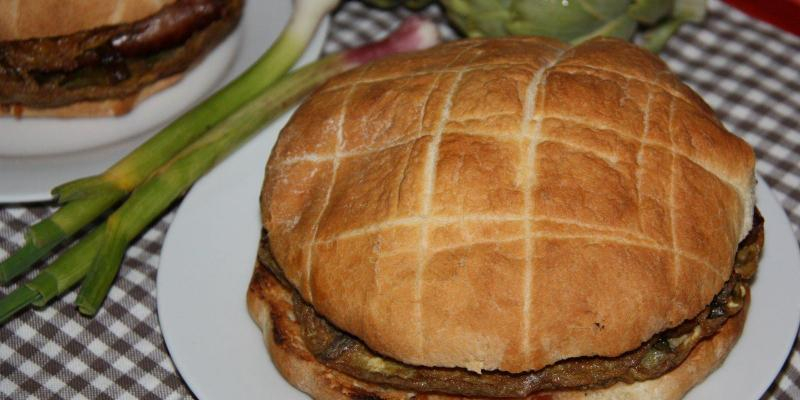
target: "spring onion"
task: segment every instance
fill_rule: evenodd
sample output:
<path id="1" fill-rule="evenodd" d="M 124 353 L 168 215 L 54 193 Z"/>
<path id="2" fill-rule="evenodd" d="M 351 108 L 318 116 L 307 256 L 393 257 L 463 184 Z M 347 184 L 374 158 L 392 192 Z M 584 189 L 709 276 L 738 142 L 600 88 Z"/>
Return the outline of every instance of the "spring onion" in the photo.
<path id="1" fill-rule="evenodd" d="M 117 273 L 125 250 L 130 242 L 201 176 L 268 123 L 333 75 L 383 56 L 395 53 L 426 48 L 439 43 L 438 32 L 433 22 L 412 16 L 385 40 L 323 58 L 289 74 L 257 95 L 235 112 L 210 129 L 205 135 L 189 145 L 157 170 L 132 192 L 129 198 L 97 228 L 71 248 L 30 282 L 22 285 L 0 301 L 0 323 L 32 304 L 40 306 L 69 289 L 84 278 L 76 303 L 80 312 L 92 316 L 98 311 Z"/>
<path id="2" fill-rule="evenodd" d="M 66 183 L 55 188 L 52 193 L 64 205 L 50 217 L 33 226 L 26 235 L 26 243 L 22 248 L 0 264 L 0 283 L 5 284 L 30 269 L 33 264 L 47 254 L 58 244 L 74 234 L 121 200 L 150 175 L 155 170 L 217 123 L 232 113 L 285 74 L 289 70 L 306 48 L 322 18 L 338 4 L 338 0 L 295 0 L 291 19 L 273 45 L 245 72 L 199 105 L 180 117 L 100 175 L 92 176 Z"/>

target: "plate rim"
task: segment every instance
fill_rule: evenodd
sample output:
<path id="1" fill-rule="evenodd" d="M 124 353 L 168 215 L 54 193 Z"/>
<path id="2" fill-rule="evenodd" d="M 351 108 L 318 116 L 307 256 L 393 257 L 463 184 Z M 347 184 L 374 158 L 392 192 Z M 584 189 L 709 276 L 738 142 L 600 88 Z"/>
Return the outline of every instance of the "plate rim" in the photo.
<path id="1" fill-rule="evenodd" d="M 760 174 L 756 174 L 758 183 L 755 189 L 757 197 L 769 203 L 769 214 L 776 214 L 766 221 L 765 233 L 771 239 L 775 234 L 778 240 L 772 239 L 767 242 L 767 246 L 784 245 L 771 251 L 779 253 L 775 255 L 792 261 L 786 268 L 791 268 L 792 276 L 800 276 L 800 250 L 792 229 L 792 225 L 783 207 L 765 179 Z M 800 295 L 795 295 L 790 323 L 793 327 L 790 333 L 788 328 L 780 331 L 781 337 L 790 338 L 782 347 L 781 355 L 776 353 L 770 357 L 769 368 L 765 368 L 759 379 L 753 380 L 751 385 L 747 385 L 757 396 L 763 396 L 777 378 L 785 365 L 789 362 L 794 350 L 793 344 L 798 336 L 800 320 Z M 207 398 L 201 395 L 205 391 L 199 386 L 205 384 L 196 381 L 187 373 L 186 360 L 173 357 L 174 341 L 179 340 L 168 333 L 171 322 L 164 322 L 162 312 L 164 296 L 158 295 L 163 289 L 161 275 L 165 262 L 172 256 L 167 256 L 172 242 L 177 240 L 175 230 L 169 229 L 165 238 L 158 269 L 157 284 L 157 304 L 159 324 L 171 359 L 176 368 L 176 372 L 181 375 L 189 389 L 199 398 Z M 193 200 L 196 193 L 194 187 L 186 196 L 182 205 L 178 209 L 170 226 L 174 226 L 182 218 L 189 218 L 180 212 L 187 210 L 182 206 Z M 697 395 L 696 391 L 715 377 L 719 370 L 715 371 L 687 394 L 687 399 L 695 399 Z M 262 166 L 266 161 L 266 156 L 274 143 L 269 143 L 269 147 L 263 149 Z M 752 327 L 754 318 L 747 316 L 750 323 L 745 325 L 745 332 L 742 337 L 747 334 L 748 325 Z M 284 381 L 285 386 L 297 392 L 298 397 L 305 395 Z M 722 363 L 721 369 L 733 365 L 727 361 Z M 201 181 L 196 187 L 201 187 L 206 179 L 215 179 L 210 176 Z M 728 356 L 734 353 L 742 346 L 736 345 Z M 252 322 L 249 327 L 254 331 L 259 330 Z M 244 292 L 241 292 L 242 305 L 244 309 Z M 251 271 L 251 266 L 243 266 L 247 271 Z M 266 348 L 262 345 L 260 351 L 266 352 Z M 744 368 L 735 364 L 734 368 Z M 775 361 L 780 357 L 780 362 Z"/>
<path id="2" fill-rule="evenodd" d="M 191 392 L 198 398 L 202 398 L 199 393 L 203 391 L 194 380 L 184 373 L 179 365 L 181 362 L 176 360 L 172 355 L 172 349 L 176 346 L 172 339 L 167 337 L 164 333 L 164 326 L 170 326 L 170 323 L 165 324 L 160 311 L 163 297 L 158 295 L 160 288 L 158 276 L 160 275 L 162 262 L 164 258 L 163 250 L 166 249 L 170 240 L 169 227 L 159 257 L 159 264 L 157 269 L 156 284 L 156 309 L 159 326 L 170 360 L 175 367 L 176 372 L 182 379 Z M 322 53 L 324 42 L 330 23 L 330 16 L 325 16 L 321 21 L 305 52 L 301 58 L 301 63 L 303 60 L 310 61 L 317 58 Z M 252 146 L 258 142 L 257 136 L 244 145 L 234 153 L 228 156 L 224 163 L 235 157 L 243 151 L 247 147 Z M 201 179 L 195 185 L 200 184 L 216 171 L 212 171 Z M 182 203 L 178 208 L 172 221 L 170 227 L 180 213 Z M 289 113 L 278 119 L 275 123 L 288 117 L 294 111 L 294 107 Z M 194 185 L 185 196 L 182 202 L 191 195 L 194 191 Z M 242 307 L 245 307 L 243 295 Z M 264 130 L 271 129 L 268 125 Z M 263 131 L 256 136 L 265 134 Z"/>

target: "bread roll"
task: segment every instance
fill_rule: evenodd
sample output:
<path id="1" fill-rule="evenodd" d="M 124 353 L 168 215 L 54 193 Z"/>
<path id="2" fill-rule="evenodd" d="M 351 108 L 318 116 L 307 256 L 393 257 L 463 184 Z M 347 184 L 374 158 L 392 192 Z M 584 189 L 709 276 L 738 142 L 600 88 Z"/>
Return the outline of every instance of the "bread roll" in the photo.
<path id="1" fill-rule="evenodd" d="M 737 245 L 750 228 L 753 207 L 754 153 L 745 142 L 726 131 L 709 108 L 654 55 L 618 39 L 595 39 L 573 47 L 543 37 L 459 40 L 424 52 L 394 56 L 334 78 L 303 104 L 283 130 L 269 160 L 262 195 L 262 224 L 269 233 L 272 251 L 288 279 L 320 314 L 376 351 L 406 364 L 515 372 L 538 369 L 563 359 L 581 356 L 617 356 L 701 311 L 729 278 Z"/>

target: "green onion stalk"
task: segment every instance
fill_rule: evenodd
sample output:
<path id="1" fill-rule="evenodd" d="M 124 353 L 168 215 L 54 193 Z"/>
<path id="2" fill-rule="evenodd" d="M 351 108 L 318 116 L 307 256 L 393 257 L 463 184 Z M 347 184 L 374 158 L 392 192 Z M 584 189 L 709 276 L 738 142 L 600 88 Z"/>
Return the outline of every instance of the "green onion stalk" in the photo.
<path id="1" fill-rule="evenodd" d="M 28 283 L 21 286 L 0 301 L 0 323 L 32 304 L 40 306 L 69 289 L 83 279 L 76 303 L 80 312 L 87 315 L 94 315 L 101 305 L 117 273 L 125 251 L 132 240 L 166 209 L 200 177 L 262 128 L 332 76 L 377 58 L 396 53 L 426 48 L 439 43 L 438 33 L 433 22 L 417 17 L 410 17 L 394 32 L 382 41 L 326 57 L 292 72 L 260 93 L 235 112 L 210 129 L 205 135 L 189 145 L 157 170 L 131 193 L 129 198 L 99 226 Z"/>
<path id="2" fill-rule="evenodd" d="M 6 284 L 30 269 L 34 263 L 49 253 L 55 246 L 74 234 L 121 200 L 150 175 L 155 170 L 217 123 L 229 115 L 282 76 L 291 68 L 307 46 L 322 18 L 338 5 L 338 0 L 295 0 L 291 19 L 275 42 L 253 65 L 238 77 L 199 105 L 177 119 L 125 157 L 99 175 L 83 178 L 63 184 L 53 189 L 53 195 L 63 206 L 50 217 L 36 224 L 27 232 L 25 245 L 0 264 L 0 283 Z"/>

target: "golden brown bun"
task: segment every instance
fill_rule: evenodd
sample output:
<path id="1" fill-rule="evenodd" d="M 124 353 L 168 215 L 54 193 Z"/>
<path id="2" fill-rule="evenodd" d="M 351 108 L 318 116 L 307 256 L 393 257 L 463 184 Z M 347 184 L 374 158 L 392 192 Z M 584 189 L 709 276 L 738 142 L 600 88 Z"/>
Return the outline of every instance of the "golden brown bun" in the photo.
<path id="1" fill-rule="evenodd" d="M 175 2 L 175 0 L 0 0 L 0 41 L 65 35 L 106 25 L 111 25 L 131 22 L 144 18 L 157 12 L 164 6 Z"/>
<path id="2" fill-rule="evenodd" d="M 334 78 L 303 104 L 283 130 L 269 161 L 262 196 L 262 216 L 276 260 L 305 299 L 338 327 L 362 339 L 371 349 L 409 364 L 516 372 L 542 368 L 556 361 L 577 356 L 615 356 L 639 346 L 646 339 L 702 311 L 728 278 L 737 244 L 750 228 L 753 205 L 754 155 L 748 144 L 725 130 L 708 107 L 655 56 L 619 39 L 595 39 L 570 49 L 555 40 L 539 38 L 463 40 L 418 53 L 394 56 Z"/>
<path id="3" fill-rule="evenodd" d="M 416 393 L 394 390 L 360 381 L 331 369 L 316 361 L 304 345 L 299 326 L 290 316 L 292 308 L 291 295 L 277 280 L 260 265 L 256 266 L 247 296 L 248 311 L 263 333 L 265 342 L 274 363 L 280 372 L 289 383 L 316 399 L 339 400 L 367 399 L 406 400 Z M 680 366 L 658 379 L 630 384 L 618 384 L 605 389 L 590 391 L 555 392 L 530 396 L 526 400 L 674 400 L 682 398 L 686 392 L 700 382 L 723 361 L 741 334 L 747 311 L 746 306 L 738 315 L 728 321 L 716 335 L 700 343 Z M 420 400 L 478 400 L 475 398 L 421 394 L 413 398 Z"/>
<path id="4" fill-rule="evenodd" d="M 0 106 L 0 116 L 31 117 L 57 117 L 61 118 L 117 116 L 127 114 L 137 105 L 154 94 L 178 82 L 185 75 L 181 73 L 167 77 L 147 86 L 138 93 L 124 98 L 93 101 L 86 101 L 55 108 L 36 108 L 19 105 L 9 106 Z"/>

